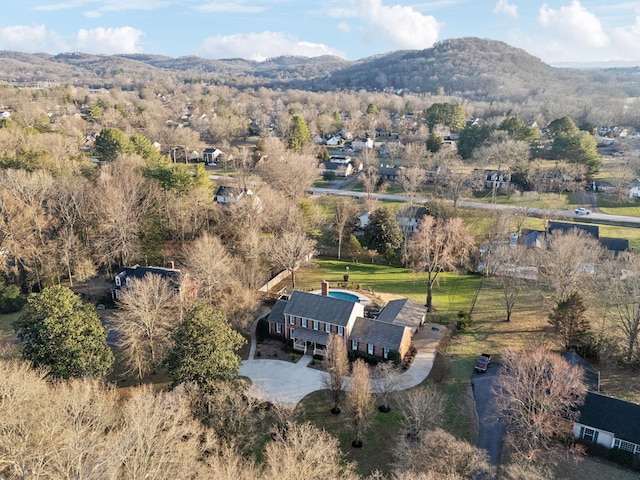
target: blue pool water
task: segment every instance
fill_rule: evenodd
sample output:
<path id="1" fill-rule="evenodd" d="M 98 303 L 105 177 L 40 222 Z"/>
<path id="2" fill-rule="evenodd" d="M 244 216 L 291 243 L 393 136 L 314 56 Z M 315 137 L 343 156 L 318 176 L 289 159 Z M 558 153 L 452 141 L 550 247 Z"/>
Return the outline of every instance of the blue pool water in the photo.
<path id="1" fill-rule="evenodd" d="M 350 293 L 339 291 L 329 291 L 329 296 L 335 298 L 337 298 L 343 300 L 350 301 L 355 303 L 359 302 L 359 297 L 356 295 Z"/>

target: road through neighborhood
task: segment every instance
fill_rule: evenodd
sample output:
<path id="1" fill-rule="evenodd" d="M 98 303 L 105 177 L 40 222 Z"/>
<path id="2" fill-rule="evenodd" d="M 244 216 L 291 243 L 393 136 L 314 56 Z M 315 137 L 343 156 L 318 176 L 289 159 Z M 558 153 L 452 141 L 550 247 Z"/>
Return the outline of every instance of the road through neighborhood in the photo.
<path id="1" fill-rule="evenodd" d="M 612 215 L 601 213 L 592 213 L 588 216 L 575 214 L 573 210 L 542 209 L 523 206 L 495 204 L 469 201 L 458 201 L 457 206 L 478 209 L 498 210 L 507 212 L 511 211 L 515 212 L 525 208 L 529 216 L 555 218 L 555 219 L 588 221 L 607 223 L 624 224 L 635 227 L 640 226 L 640 218 L 620 215 Z M 314 195 L 334 195 L 349 196 L 359 198 L 365 198 L 369 196 L 366 192 L 362 192 L 338 189 L 318 188 L 308 188 L 308 191 Z M 402 195 L 372 193 L 371 198 L 380 200 L 401 201 L 408 201 L 409 197 Z M 413 203 L 426 203 L 432 199 L 426 197 L 413 197 Z"/>

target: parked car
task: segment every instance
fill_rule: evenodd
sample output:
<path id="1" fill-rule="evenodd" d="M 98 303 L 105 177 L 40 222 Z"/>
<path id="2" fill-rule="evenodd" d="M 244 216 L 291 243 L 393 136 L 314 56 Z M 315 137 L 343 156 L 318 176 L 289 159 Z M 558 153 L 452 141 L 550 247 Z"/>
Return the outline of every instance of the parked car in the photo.
<path id="1" fill-rule="evenodd" d="M 490 364 L 491 360 L 491 356 L 490 354 L 482 353 L 478 358 L 476 362 L 475 369 L 476 371 L 481 373 L 486 372 Z"/>
<path id="2" fill-rule="evenodd" d="M 587 209 L 583 207 L 580 207 L 575 209 L 575 214 L 580 215 L 586 215 L 591 214 L 591 210 Z"/>

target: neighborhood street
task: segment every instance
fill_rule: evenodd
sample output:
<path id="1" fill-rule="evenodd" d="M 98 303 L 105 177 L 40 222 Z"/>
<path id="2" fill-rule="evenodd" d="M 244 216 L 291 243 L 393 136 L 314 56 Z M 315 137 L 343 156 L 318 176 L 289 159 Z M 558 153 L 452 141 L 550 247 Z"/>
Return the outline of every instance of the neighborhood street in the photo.
<path id="1" fill-rule="evenodd" d="M 546 217 L 567 220 L 595 221 L 605 223 L 627 224 L 633 227 L 640 226 L 640 218 L 620 215 L 612 215 L 601 213 L 592 213 L 588 216 L 582 215 L 576 215 L 573 210 L 564 210 L 531 208 L 520 206 L 496 204 L 468 201 L 457 201 L 458 206 L 469 208 L 507 211 L 511 211 L 515 212 L 525 208 L 530 216 L 539 217 Z M 365 198 L 369 195 L 365 192 L 361 192 L 337 189 L 319 188 L 308 188 L 308 191 L 314 195 L 335 195 L 350 196 L 358 198 Z M 407 196 L 399 195 L 372 193 L 371 198 L 380 200 L 403 201 L 410 200 Z M 426 203 L 431 199 L 426 197 L 413 197 L 414 203 Z"/>

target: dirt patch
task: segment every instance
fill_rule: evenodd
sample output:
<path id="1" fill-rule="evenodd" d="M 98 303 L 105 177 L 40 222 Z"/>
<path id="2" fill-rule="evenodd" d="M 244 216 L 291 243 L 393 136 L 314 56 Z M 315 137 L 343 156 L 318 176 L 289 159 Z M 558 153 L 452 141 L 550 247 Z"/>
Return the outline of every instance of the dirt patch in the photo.
<path id="1" fill-rule="evenodd" d="M 285 343 L 277 339 L 267 338 L 258 343 L 256 347 L 256 351 L 254 357 L 257 360 L 261 359 L 291 361 L 295 363 L 300 357 L 300 355 L 294 352 L 290 352 Z"/>

